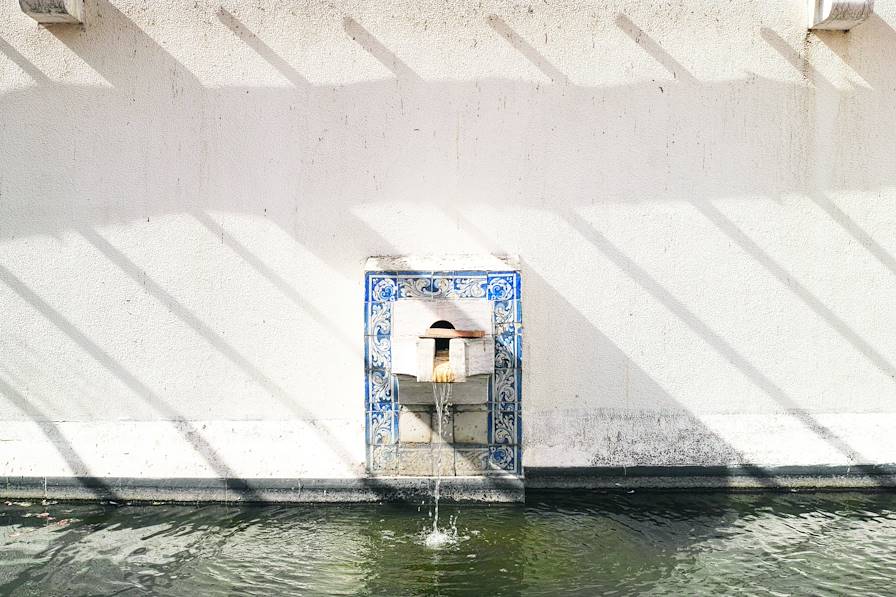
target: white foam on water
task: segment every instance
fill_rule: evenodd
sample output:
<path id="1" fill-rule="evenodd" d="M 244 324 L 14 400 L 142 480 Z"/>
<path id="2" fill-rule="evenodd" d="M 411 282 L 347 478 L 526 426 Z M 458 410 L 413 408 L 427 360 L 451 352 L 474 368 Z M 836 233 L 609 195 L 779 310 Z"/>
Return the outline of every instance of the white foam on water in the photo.
<path id="1" fill-rule="evenodd" d="M 452 533 L 439 530 L 433 530 L 424 538 L 423 542 L 426 547 L 432 549 L 439 549 L 449 545 L 454 545 L 457 541 L 456 533 Z"/>
<path id="2" fill-rule="evenodd" d="M 449 517 L 447 526 L 443 528 L 434 527 L 428 531 L 422 532 L 419 536 L 420 543 L 430 549 L 440 549 L 452 546 L 469 539 L 470 535 L 462 535 L 458 532 L 456 524 L 457 516 Z"/>

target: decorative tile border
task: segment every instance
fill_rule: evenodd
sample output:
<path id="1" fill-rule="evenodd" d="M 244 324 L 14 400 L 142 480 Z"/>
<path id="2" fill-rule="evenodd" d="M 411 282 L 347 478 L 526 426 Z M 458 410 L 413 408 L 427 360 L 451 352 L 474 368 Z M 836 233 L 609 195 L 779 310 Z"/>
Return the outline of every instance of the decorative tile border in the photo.
<path id="1" fill-rule="evenodd" d="M 522 475 L 521 420 L 522 322 L 520 276 L 516 271 L 367 271 L 365 282 L 365 389 L 366 437 L 368 449 L 368 468 L 372 474 L 395 475 L 398 438 L 398 384 L 391 372 L 392 314 L 394 301 L 406 299 L 437 299 L 441 300 L 484 299 L 491 303 L 495 352 L 495 368 L 489 388 L 488 411 L 488 441 L 486 470 Z"/>

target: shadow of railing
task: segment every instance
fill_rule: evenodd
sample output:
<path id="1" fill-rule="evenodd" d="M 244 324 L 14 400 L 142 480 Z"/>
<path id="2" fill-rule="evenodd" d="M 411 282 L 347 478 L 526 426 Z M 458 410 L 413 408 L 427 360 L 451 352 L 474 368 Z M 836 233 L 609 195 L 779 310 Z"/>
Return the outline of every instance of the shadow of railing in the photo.
<path id="1" fill-rule="evenodd" d="M 892 273 L 896 275 L 896 259 L 887 250 L 835 203 L 828 193 L 821 189 L 816 189 L 806 194 L 810 199 L 869 253 Z M 835 87 L 818 69 L 814 68 L 807 56 L 798 52 L 774 31 L 768 28 L 761 28 L 760 36 L 798 72 L 818 89 L 826 93 L 836 93 Z M 854 66 L 854 62 L 844 50 L 843 35 L 836 32 L 818 31 L 814 34 L 844 61 L 847 65 Z M 891 40 L 884 45 L 896 51 L 896 32 L 874 14 L 864 26 L 880 30 L 880 34 L 875 39 Z M 877 88 L 891 86 L 896 82 L 896 77 L 884 78 L 880 72 L 869 74 L 868 69 L 860 66 L 856 69 L 867 82 Z M 837 38 L 837 43 L 832 42 Z"/>
<path id="2" fill-rule="evenodd" d="M 882 354 L 866 341 L 828 307 L 762 249 L 716 207 L 709 203 L 695 203 L 694 207 L 771 274 L 779 282 L 797 297 L 866 359 L 891 379 L 896 380 L 896 367 Z"/>
<path id="3" fill-rule="evenodd" d="M 347 350 L 352 351 L 356 355 L 360 355 L 361 351 L 356 342 L 345 334 L 335 320 L 304 298 L 291 284 L 264 262 L 231 234 L 228 234 L 222 225 L 215 221 L 205 212 L 198 211 L 192 213 L 196 220 L 244 261 L 254 268 L 260 275 L 266 279 L 303 311 L 308 314 L 323 327 L 331 331 Z"/>
<path id="4" fill-rule="evenodd" d="M 59 312 L 42 299 L 6 268 L 0 264 L 0 280 L 42 315 L 108 371 L 123 382 L 134 393 L 158 412 L 167 418 L 185 441 L 220 478 L 232 478 L 237 476 L 222 460 L 219 454 L 195 428 L 192 422 L 183 419 L 178 412 L 105 351 L 70 322 Z M 61 444 L 56 448 L 64 450 L 65 444 Z"/>
<path id="5" fill-rule="evenodd" d="M 700 83 L 686 68 L 666 51 L 655 40 L 636 24 L 626 14 L 619 14 L 616 19 L 616 26 L 664 68 L 675 79 L 690 85 L 699 85 Z"/>
<path id="6" fill-rule="evenodd" d="M 64 436 L 57 424 L 49 416 L 34 405 L 27 397 L 0 378 L 0 394 L 8 400 L 19 410 L 28 417 L 29 421 L 39 428 L 49 443 L 64 461 L 71 474 L 79 480 L 83 489 L 97 499 L 120 499 L 115 489 L 104 479 L 93 475 L 89 466 L 75 449 L 71 442 Z"/>
<path id="7" fill-rule="evenodd" d="M 864 457 L 830 429 L 820 423 L 810 414 L 803 409 L 778 385 L 751 363 L 727 341 L 713 330 L 644 270 L 592 226 L 587 223 L 577 214 L 567 211 L 565 217 L 566 221 L 598 250 L 681 321 L 696 333 L 722 356 L 736 367 L 749 379 L 767 395 L 787 409 L 787 414 L 797 419 L 806 427 L 852 462 L 859 468 L 872 461 Z"/>
<path id="8" fill-rule="evenodd" d="M 530 44 L 497 15 L 492 14 L 488 16 L 486 20 L 489 26 L 502 37 L 518 52 L 522 55 L 555 84 L 560 85 L 569 85 L 570 81 L 567 76 L 543 56 Z"/>
<path id="9" fill-rule="evenodd" d="M 249 46 L 260 56 L 291 82 L 296 88 L 303 89 L 310 87 L 310 83 L 295 69 L 235 16 L 224 8 L 220 7 L 217 13 L 218 19 L 242 41 Z"/>
<path id="10" fill-rule="evenodd" d="M 389 70 L 400 80 L 421 81 L 420 77 L 402 60 L 385 46 L 359 23 L 349 16 L 343 18 L 343 25 L 345 32 L 367 52 Z"/>
<path id="11" fill-rule="evenodd" d="M 346 463 L 353 461 L 340 442 L 305 409 L 299 405 L 287 391 L 267 376 L 205 323 L 122 253 L 92 229 L 81 229 L 80 234 L 95 248 L 158 301 L 169 309 L 185 324 L 280 402 L 318 433 L 329 447 Z"/>
<path id="12" fill-rule="evenodd" d="M 0 37 L 0 52 L 14 63 L 28 75 L 36 84 L 41 85 L 51 84 L 50 79 L 39 69 L 34 65 L 13 47 Z"/>

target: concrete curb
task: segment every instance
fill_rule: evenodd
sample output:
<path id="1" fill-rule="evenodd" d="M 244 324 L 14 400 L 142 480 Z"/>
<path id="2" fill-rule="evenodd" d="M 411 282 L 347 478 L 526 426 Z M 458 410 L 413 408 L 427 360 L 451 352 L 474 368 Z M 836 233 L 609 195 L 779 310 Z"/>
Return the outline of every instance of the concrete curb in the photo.
<path id="1" fill-rule="evenodd" d="M 623 491 L 689 491 L 888 490 L 896 488 L 896 464 L 859 466 L 793 466 L 771 467 L 734 466 L 587 467 L 565 468 L 529 467 L 525 479 L 513 477 L 450 477 L 442 480 L 441 495 L 446 502 L 524 502 L 526 491 L 580 490 Z M 226 503 L 290 503 L 419 502 L 431 499 L 435 480 L 427 477 L 374 477 L 359 479 L 298 479 L 264 478 L 255 479 L 187 478 L 14 477 L 0 478 L 0 497 L 11 499 L 48 499 L 94 501 Z"/>
<path id="2" fill-rule="evenodd" d="M 647 466 L 625 467 L 582 467 L 568 468 L 530 467 L 526 469 L 526 488 L 530 490 L 581 489 L 623 490 L 630 489 L 653 490 L 764 490 L 768 491 L 797 489 L 810 490 L 888 489 L 896 487 L 896 464 L 876 465 L 831 466 L 823 465 L 763 467 L 745 465 L 729 466 Z"/>
<path id="3" fill-rule="evenodd" d="M 160 479 L 75 477 L 6 477 L 0 488 L 0 498 L 100 501 L 154 501 L 232 503 L 262 503 L 391 502 L 418 502 L 431 499 L 435 480 L 425 477 L 342 479 L 242 479 L 194 478 Z M 440 493 L 443 500 L 449 502 L 520 502 L 524 500 L 523 480 L 511 477 L 450 477 L 442 480 Z"/>

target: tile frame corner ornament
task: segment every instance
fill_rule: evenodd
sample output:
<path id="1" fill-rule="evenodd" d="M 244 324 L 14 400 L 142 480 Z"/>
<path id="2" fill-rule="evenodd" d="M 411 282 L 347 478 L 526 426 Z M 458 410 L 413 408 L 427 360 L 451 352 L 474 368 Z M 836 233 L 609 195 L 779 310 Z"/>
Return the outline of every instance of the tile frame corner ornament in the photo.
<path id="1" fill-rule="evenodd" d="M 492 333 L 495 341 L 495 366 L 489 385 L 488 412 L 488 461 L 484 473 L 522 475 L 522 341 L 521 284 L 519 271 L 405 271 L 395 272 L 365 271 L 364 351 L 365 369 L 365 438 L 367 449 L 367 469 L 372 474 L 395 474 L 395 465 L 391 455 L 398 443 L 398 384 L 391 372 L 392 314 L 394 301 L 406 299 L 436 299 L 440 300 L 483 299 L 490 303 L 493 323 Z"/>

